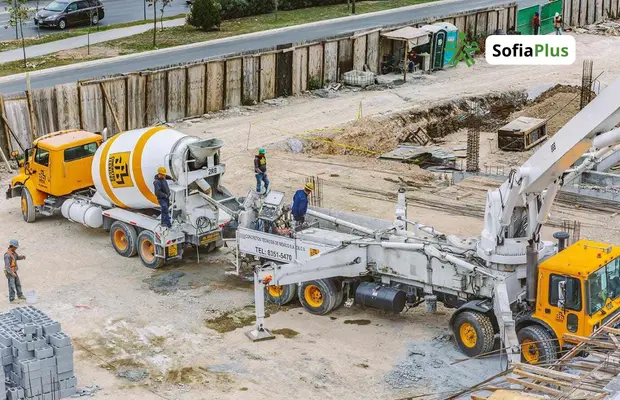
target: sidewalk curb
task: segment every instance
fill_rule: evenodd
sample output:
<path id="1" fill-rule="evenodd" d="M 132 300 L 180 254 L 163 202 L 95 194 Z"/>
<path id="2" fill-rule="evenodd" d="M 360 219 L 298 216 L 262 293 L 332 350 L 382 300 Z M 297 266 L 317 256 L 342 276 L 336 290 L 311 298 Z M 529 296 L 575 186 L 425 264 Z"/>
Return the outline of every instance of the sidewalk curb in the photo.
<path id="1" fill-rule="evenodd" d="M 137 59 L 149 56 L 155 54 L 159 55 L 199 47 L 205 47 L 237 40 L 242 40 L 248 38 L 258 37 L 302 28 L 322 26 L 322 25 L 338 23 L 344 20 L 354 20 L 358 19 L 371 18 L 378 15 L 387 15 L 431 6 L 439 3 L 443 4 L 455 2 L 460 0 L 441 0 L 432 2 L 374 12 L 325 20 L 262 31 L 233 36 L 185 45 L 121 56 L 51 68 L 25 73 L 11 75 L 4 77 L 0 77 L 0 84 L 2 84 L 24 79 L 28 76 L 42 76 L 63 71 L 78 69 L 88 67 L 103 65 L 120 61 Z M 224 57 L 224 54 L 217 57 Z"/>

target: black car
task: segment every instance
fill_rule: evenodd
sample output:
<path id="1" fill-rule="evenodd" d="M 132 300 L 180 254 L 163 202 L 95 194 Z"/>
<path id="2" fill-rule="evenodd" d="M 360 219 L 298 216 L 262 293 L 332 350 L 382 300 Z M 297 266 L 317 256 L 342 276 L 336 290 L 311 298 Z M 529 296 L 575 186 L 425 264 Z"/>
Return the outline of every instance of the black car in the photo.
<path id="1" fill-rule="evenodd" d="M 55 0 L 50 3 L 43 9 L 37 12 L 34 18 L 34 24 L 43 27 L 56 27 L 62 30 L 71 25 L 86 24 L 90 24 L 92 18 L 92 24 L 97 25 L 100 20 L 104 18 L 104 7 L 100 0 Z"/>

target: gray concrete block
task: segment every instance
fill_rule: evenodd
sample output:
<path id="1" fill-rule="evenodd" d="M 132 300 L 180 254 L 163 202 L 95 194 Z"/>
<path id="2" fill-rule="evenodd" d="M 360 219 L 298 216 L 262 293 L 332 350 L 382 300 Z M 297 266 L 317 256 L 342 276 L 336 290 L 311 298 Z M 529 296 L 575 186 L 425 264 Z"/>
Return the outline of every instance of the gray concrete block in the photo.
<path id="1" fill-rule="evenodd" d="M 63 347 L 59 347 L 52 345 L 53 350 L 54 354 L 58 357 L 66 357 L 71 356 L 72 358 L 74 353 L 74 349 L 73 345 L 69 344 L 69 345 Z"/>
<path id="2" fill-rule="evenodd" d="M 25 351 L 28 350 L 27 347 L 27 343 L 23 341 L 20 339 L 13 337 L 12 340 L 12 346 L 16 348 L 17 348 L 17 350 Z"/>
<path id="3" fill-rule="evenodd" d="M 9 390 L 7 392 L 7 396 L 8 400 L 19 400 L 17 388 L 9 388 Z"/>
<path id="4" fill-rule="evenodd" d="M 53 356 L 54 354 L 54 349 L 51 347 L 47 346 L 37 349 L 36 348 L 34 352 L 35 354 L 35 358 L 40 359 L 38 360 L 45 359 L 46 359 Z"/>
<path id="5" fill-rule="evenodd" d="M 70 345 L 70 337 L 61 332 L 59 332 L 51 336 L 50 340 L 50 344 L 53 346 L 60 347 L 64 347 Z"/>
<path id="6" fill-rule="evenodd" d="M 61 398 L 69 397 L 75 394 L 76 394 L 77 390 L 76 387 L 72 387 L 65 389 L 61 389 Z"/>
<path id="7" fill-rule="evenodd" d="M 7 355 L 9 356 L 4 356 L 1 358 L 2 364 L 3 366 L 8 365 L 12 365 L 13 361 L 13 356 L 11 355 Z"/>
<path id="8" fill-rule="evenodd" d="M 34 335 L 36 332 L 36 325 L 33 323 L 28 323 L 24 324 L 24 334 L 26 335 L 31 334 L 29 335 Z"/>
<path id="9" fill-rule="evenodd" d="M 50 322 L 42 326 L 44 334 L 44 335 L 49 336 L 53 335 L 60 332 L 61 331 L 59 322 Z"/>
<path id="10" fill-rule="evenodd" d="M 8 355 L 12 356 L 12 348 L 9 346 L 5 346 L 4 344 L 0 343 L 0 355 L 1 357 L 10 356 Z"/>
<path id="11" fill-rule="evenodd" d="M 66 372 L 60 373 L 58 375 L 58 380 L 63 380 L 68 379 L 74 376 L 74 371 L 70 371 Z"/>

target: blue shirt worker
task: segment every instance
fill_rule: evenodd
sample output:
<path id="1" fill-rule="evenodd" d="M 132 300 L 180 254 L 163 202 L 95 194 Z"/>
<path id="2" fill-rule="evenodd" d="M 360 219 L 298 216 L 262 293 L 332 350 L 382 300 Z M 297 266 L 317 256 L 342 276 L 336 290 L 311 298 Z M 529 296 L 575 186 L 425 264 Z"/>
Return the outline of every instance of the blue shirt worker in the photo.
<path id="1" fill-rule="evenodd" d="M 305 216 L 307 211 L 308 205 L 308 197 L 314 189 L 313 183 L 309 182 L 304 187 L 304 189 L 297 190 L 293 198 L 293 203 L 291 209 L 293 215 L 294 221 L 301 224 L 305 222 Z"/>
<path id="2" fill-rule="evenodd" d="M 170 204 L 170 190 L 167 181 L 169 179 L 173 179 L 167 175 L 167 170 L 163 167 L 159 167 L 156 174 L 154 181 L 154 187 L 155 195 L 160 206 L 161 210 L 161 225 L 168 228 L 172 227 L 169 210 Z"/>
<path id="3" fill-rule="evenodd" d="M 19 246 L 18 240 L 10 240 L 8 249 L 4 256 L 4 260 L 5 268 L 4 272 L 6 277 L 7 277 L 9 290 L 9 302 L 14 302 L 16 292 L 19 299 L 25 299 L 23 294 L 20 280 L 18 274 L 18 269 L 17 260 L 26 260 L 26 256 L 19 256 L 16 251 Z"/>
<path id="4" fill-rule="evenodd" d="M 265 193 L 269 192 L 268 191 L 269 185 L 269 180 L 267 177 L 267 163 L 265 155 L 265 148 L 260 148 L 257 154 L 254 159 L 254 169 L 256 180 L 256 192 L 261 194 L 261 188 L 263 181 L 265 186 Z"/>

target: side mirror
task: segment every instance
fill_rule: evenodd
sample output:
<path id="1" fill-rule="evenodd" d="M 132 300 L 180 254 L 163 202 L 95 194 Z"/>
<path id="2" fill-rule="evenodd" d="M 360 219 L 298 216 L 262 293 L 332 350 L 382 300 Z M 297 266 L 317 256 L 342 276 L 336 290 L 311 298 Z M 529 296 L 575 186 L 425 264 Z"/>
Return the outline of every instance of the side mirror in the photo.
<path id="1" fill-rule="evenodd" d="M 565 307 L 566 293 L 566 281 L 561 281 L 559 282 L 558 283 L 558 307 L 563 308 Z"/>

